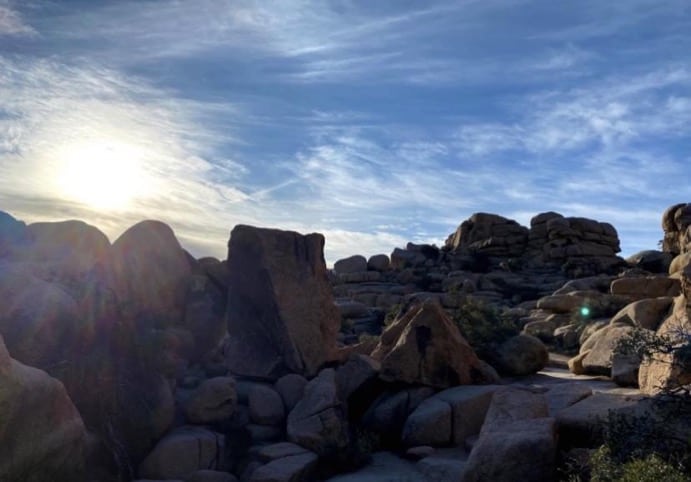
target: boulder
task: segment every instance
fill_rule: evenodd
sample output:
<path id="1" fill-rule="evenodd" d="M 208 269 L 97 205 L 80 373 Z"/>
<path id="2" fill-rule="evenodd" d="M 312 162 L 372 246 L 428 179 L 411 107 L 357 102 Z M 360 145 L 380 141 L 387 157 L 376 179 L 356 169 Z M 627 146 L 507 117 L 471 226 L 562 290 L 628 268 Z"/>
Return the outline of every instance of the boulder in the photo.
<path id="1" fill-rule="evenodd" d="M 249 413 L 251 421 L 257 424 L 266 425 L 282 425 L 286 418 L 286 414 L 284 404 L 280 394 L 270 386 L 259 384 L 253 384 L 249 391 L 248 398 Z"/>
<path id="2" fill-rule="evenodd" d="M 288 456 L 274 460 L 256 469 L 252 474 L 249 482 L 298 482 L 311 479 L 316 468 L 318 460 L 318 456 L 314 453 L 310 452 Z"/>
<path id="3" fill-rule="evenodd" d="M 239 225 L 232 230 L 228 251 L 229 286 L 227 315 L 229 342 L 226 352 L 228 366 L 234 374 L 275 380 L 286 373 L 297 373 L 312 377 L 324 363 L 335 358 L 337 333 L 340 326 L 340 318 L 334 304 L 323 255 L 324 237 L 319 234 L 303 235 L 293 232 Z"/>
<path id="4" fill-rule="evenodd" d="M 59 285 L 39 279 L 32 274 L 24 263 L 4 263 L 0 267 L 0 330 L 3 335 L 9 352 L 20 362 L 43 369 L 49 369 L 73 360 L 81 353 L 83 343 L 88 341 L 93 331 L 93 327 L 83 326 L 77 303 L 73 297 Z"/>
<path id="5" fill-rule="evenodd" d="M 515 221 L 497 215 L 485 213 L 475 213 L 468 220 L 464 221 L 446 241 L 446 246 L 451 250 L 457 250 L 463 248 L 482 254 L 493 256 L 521 256 L 525 250 L 528 240 L 528 229 L 520 225 Z"/>
<path id="6" fill-rule="evenodd" d="M 143 461 L 139 467 L 139 474 L 140 478 L 157 479 L 182 479 L 188 475 L 202 469 L 221 470 L 225 469 L 225 437 L 221 434 L 213 432 L 205 428 L 196 426 L 182 426 L 172 431 L 157 443 L 154 449 Z"/>
<path id="7" fill-rule="evenodd" d="M 334 265 L 334 271 L 338 274 L 356 273 L 359 272 L 367 271 L 367 259 L 360 255 L 354 255 L 347 258 L 341 259 L 337 261 Z"/>
<path id="8" fill-rule="evenodd" d="M 401 317 L 395 320 L 382 334 L 378 345 L 372 353 L 373 358 L 381 362 L 380 377 L 384 380 L 426 385 L 439 388 L 445 388 L 461 384 L 488 383 L 494 381 L 451 319 L 437 303 L 428 301 L 413 306 Z"/>
<path id="9" fill-rule="evenodd" d="M 378 254 L 370 257 L 367 262 L 367 269 L 369 270 L 383 272 L 389 269 L 390 261 L 388 255 L 384 254 Z"/>
<path id="10" fill-rule="evenodd" d="M 287 374 L 277 380 L 274 386 L 275 390 L 280 394 L 284 404 L 287 413 L 291 411 L 303 397 L 305 388 L 309 380 L 298 374 Z"/>
<path id="11" fill-rule="evenodd" d="M 627 325 L 609 325 L 592 334 L 581 347 L 581 352 L 590 351 L 582 360 L 582 366 L 586 374 L 611 376 L 612 358 L 615 348 L 619 340 L 630 334 L 635 329 Z"/>
<path id="12" fill-rule="evenodd" d="M 388 391 L 380 395 L 371 405 L 365 413 L 362 420 L 364 426 L 371 430 L 391 438 L 397 443 L 400 441 L 400 436 L 403 425 L 411 413 L 426 399 L 435 393 L 431 387 L 417 387 L 402 390 Z"/>
<path id="13" fill-rule="evenodd" d="M 524 334 L 519 334 L 501 343 L 497 349 L 497 359 L 499 371 L 511 375 L 515 375 L 519 376 L 532 374 L 541 370 L 546 366 L 549 359 L 549 354 L 545 345 L 536 337 Z"/>
<path id="14" fill-rule="evenodd" d="M 467 438 L 479 433 L 494 393 L 499 387 L 495 385 L 483 386 L 462 386 L 446 389 L 425 400 L 409 415 L 403 428 L 401 439 L 405 446 L 432 445 L 432 446 L 459 445 L 463 444 Z"/>
<path id="15" fill-rule="evenodd" d="M 193 391 L 183 405 L 183 409 L 186 417 L 189 422 L 195 424 L 205 424 L 219 422 L 230 418 L 234 412 L 237 402 L 237 395 L 235 389 L 235 379 L 231 377 L 215 377 L 204 381 Z"/>
<path id="16" fill-rule="evenodd" d="M 158 221 L 143 221 L 136 224 L 123 233 L 112 245 L 112 263 L 116 281 L 116 289 L 121 300 L 126 300 L 126 313 L 135 319 L 140 330 L 181 325 L 184 321 L 189 280 L 192 273 L 190 260 L 180 245 L 171 228 L 165 224 Z"/>
<path id="17" fill-rule="evenodd" d="M 680 292 L 680 283 L 678 279 L 665 276 L 647 276 L 645 277 L 626 277 L 617 279 L 613 281 L 610 287 L 611 294 L 618 295 L 629 296 L 634 299 L 638 299 L 662 297 L 672 297 L 677 296 Z"/>
<path id="18" fill-rule="evenodd" d="M 555 472 L 557 445 L 557 435 L 555 419 L 548 417 L 548 406 L 545 396 L 541 393 L 535 393 L 527 389 L 506 387 L 495 391 L 480 432 L 480 437 L 473 447 L 461 479 L 465 482 L 476 481 L 553 480 Z"/>
<path id="19" fill-rule="evenodd" d="M 639 268 L 652 273 L 668 273 L 669 267 L 673 258 L 673 255 L 661 251 L 653 250 L 644 250 L 646 251 L 641 251 L 627 258 L 626 261 L 628 265 L 634 268 Z"/>
<path id="20" fill-rule="evenodd" d="M 667 316 L 673 302 L 673 297 L 658 297 L 640 300 L 632 303 L 626 306 L 615 315 L 611 320 L 610 324 L 629 324 L 636 327 L 644 328 L 650 330 L 656 330 Z"/>
<path id="21" fill-rule="evenodd" d="M 41 482 L 48 480 L 81 480 L 84 476 L 87 441 L 87 433 L 81 418 L 61 383 L 41 370 L 24 365 L 11 358 L 0 335 L 0 406 L 2 410 L 0 418 L 0 480 L 14 481 Z"/>
<path id="22" fill-rule="evenodd" d="M 81 282 L 93 267 L 98 264 L 107 264 L 109 255 L 110 243 L 107 237 L 95 227 L 81 221 L 72 220 L 59 222 L 46 222 L 30 224 L 26 229 L 26 239 L 24 243 L 16 245 L 10 257 L 11 260 L 32 264 L 34 275 L 46 281 L 62 283 L 67 287 L 72 287 Z"/>
<path id="23" fill-rule="evenodd" d="M 307 454 L 309 451 L 298 445 L 288 442 L 282 442 L 263 446 L 256 451 L 256 456 L 259 461 L 263 463 L 267 463 L 279 459 L 290 456 Z"/>
<path id="24" fill-rule="evenodd" d="M 320 371 L 318 376 L 309 382 L 305 389 L 305 395 L 288 415 L 287 424 L 287 432 L 289 440 L 310 450 L 321 456 L 333 454 L 345 448 L 349 442 L 347 423 L 342 404 L 338 397 L 338 391 L 336 383 L 336 374 L 334 369 L 330 368 Z"/>
<path id="25" fill-rule="evenodd" d="M 494 481 L 498 482 L 529 481 L 541 481 L 554 480 L 556 464 L 557 444 L 557 434 L 555 420 L 551 418 L 526 419 L 512 420 L 494 430 L 484 431 L 475 445 L 469 457 L 461 478 L 462 482 L 475 482 Z"/>

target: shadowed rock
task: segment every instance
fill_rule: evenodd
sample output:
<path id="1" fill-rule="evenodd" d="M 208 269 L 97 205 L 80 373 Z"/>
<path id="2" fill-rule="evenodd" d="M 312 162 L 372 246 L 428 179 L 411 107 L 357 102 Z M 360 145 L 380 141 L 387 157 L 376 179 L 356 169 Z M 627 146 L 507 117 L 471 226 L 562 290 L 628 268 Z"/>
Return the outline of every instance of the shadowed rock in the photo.
<path id="1" fill-rule="evenodd" d="M 227 318 L 229 337 L 227 360 L 230 370 L 235 374 L 262 378 L 275 379 L 287 373 L 298 373 L 310 376 L 315 375 L 320 366 L 335 356 L 336 333 L 340 324 L 340 317 L 334 305 L 323 255 L 324 237 L 320 234 L 303 235 L 293 232 L 239 225 L 234 228 L 231 234 L 228 257 L 229 285 Z"/>

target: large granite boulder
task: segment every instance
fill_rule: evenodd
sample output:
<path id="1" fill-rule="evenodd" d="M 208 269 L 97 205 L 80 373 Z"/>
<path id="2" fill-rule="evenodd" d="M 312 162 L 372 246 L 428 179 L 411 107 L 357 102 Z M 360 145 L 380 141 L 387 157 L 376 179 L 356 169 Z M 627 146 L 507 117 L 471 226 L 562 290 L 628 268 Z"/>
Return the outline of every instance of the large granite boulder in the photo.
<path id="1" fill-rule="evenodd" d="M 464 221 L 446 241 L 446 247 L 452 250 L 465 249 L 490 256 L 499 256 L 503 257 L 514 256 L 521 256 L 525 250 L 528 239 L 528 229 L 520 225 L 515 221 L 494 214 L 480 213 L 475 213 L 468 220 Z"/>
<path id="2" fill-rule="evenodd" d="M 201 469 L 223 470 L 226 466 L 225 439 L 223 435 L 199 426 L 182 426 L 168 434 L 158 442 L 154 449 L 142 462 L 139 467 L 140 478 L 161 480 L 170 479 L 181 479 Z"/>
<path id="3" fill-rule="evenodd" d="M 304 396 L 288 415 L 287 424 L 287 432 L 289 440 L 321 456 L 334 455 L 348 446 L 349 440 L 348 428 L 344 406 L 338 396 L 338 389 L 336 381 L 336 373 L 334 369 L 330 368 L 321 371 L 317 377 L 310 381 L 306 387 Z"/>
<path id="4" fill-rule="evenodd" d="M 477 442 L 470 453 L 461 481 L 490 481 L 507 482 L 517 480 L 532 481 L 553 480 L 555 473 L 557 446 L 557 434 L 555 418 L 548 418 L 548 405 L 545 396 L 540 393 L 532 393 L 527 390 L 506 388 L 495 391 Z"/>
<path id="5" fill-rule="evenodd" d="M 72 221 L 34 223 L 26 227 L 23 239 L 14 243 L 7 252 L 5 259 L 23 263 L 34 275 L 43 280 L 61 284 L 65 289 L 78 290 L 79 285 L 96 265 L 106 265 L 108 261 L 110 243 L 106 236 L 97 228 L 81 221 L 71 220 Z"/>
<path id="6" fill-rule="evenodd" d="M 125 303 L 124 307 L 127 314 L 135 319 L 139 329 L 161 328 L 181 325 L 184 320 L 189 279 L 192 273 L 192 266 L 189 258 L 180 245 L 171 228 L 162 222 L 149 220 L 137 223 L 122 234 L 112 245 L 112 264 L 115 275 L 117 294 Z"/>
<path id="7" fill-rule="evenodd" d="M 24 365 L 11 358 L 0 336 L 0 428 L 0 480 L 14 481 L 41 482 L 49 480 L 81 480 L 84 476 L 87 434 L 81 418 L 66 392 L 62 383 L 38 369 Z"/>
<path id="8" fill-rule="evenodd" d="M 461 384 L 491 383 L 496 380 L 492 373 L 479 359 L 472 348 L 462 336 L 459 330 L 440 305 L 432 300 L 428 300 L 422 303 L 412 306 L 404 315 L 394 321 L 382 334 L 379 343 L 370 356 L 381 363 L 380 377 L 386 381 L 425 385 L 440 388 L 446 388 Z"/>
<path id="9" fill-rule="evenodd" d="M 549 358 L 549 354 L 547 349 L 543 342 L 539 339 L 533 336 L 525 334 L 520 334 L 506 340 L 498 346 L 495 367 L 501 372 L 510 375 L 517 375 L 519 376 L 533 374 L 543 369 L 547 364 Z"/>
<path id="10" fill-rule="evenodd" d="M 59 285 L 42 280 L 32 274 L 32 270 L 23 263 L 3 263 L 0 268 L 0 332 L 5 338 L 7 346 L 13 357 L 23 363 L 43 369 L 48 369 L 78 356 L 80 347 L 80 338 L 89 338 L 89 327 L 83 327 L 77 303 L 73 297 Z"/>
<path id="11" fill-rule="evenodd" d="M 231 233 L 228 254 L 229 284 L 227 318 L 229 338 L 227 349 L 227 362 L 230 369 L 235 374 L 275 380 L 286 373 L 297 373 L 313 376 L 326 361 L 334 359 L 336 355 L 336 335 L 340 326 L 340 318 L 333 301 L 323 255 L 324 237 L 319 234 L 303 235 L 293 232 L 239 225 Z"/>

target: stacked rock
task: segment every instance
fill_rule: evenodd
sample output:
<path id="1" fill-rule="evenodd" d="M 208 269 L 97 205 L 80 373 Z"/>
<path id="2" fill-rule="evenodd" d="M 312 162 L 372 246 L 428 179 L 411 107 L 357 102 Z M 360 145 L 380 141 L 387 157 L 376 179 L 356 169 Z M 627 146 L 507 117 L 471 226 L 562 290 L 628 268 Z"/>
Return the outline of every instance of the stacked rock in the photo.
<path id="1" fill-rule="evenodd" d="M 671 253 L 675 255 L 691 252 L 691 203 L 681 203 L 672 206 L 664 212 L 662 220 L 662 225 L 664 232 L 663 247 L 663 251 Z"/>
<path id="2" fill-rule="evenodd" d="M 504 257 L 518 257 L 524 253 L 528 239 L 528 229 L 514 221 L 495 214 L 476 213 L 460 225 L 454 233 L 447 238 L 446 247 L 455 250 L 466 248 L 472 251 L 489 256 Z"/>

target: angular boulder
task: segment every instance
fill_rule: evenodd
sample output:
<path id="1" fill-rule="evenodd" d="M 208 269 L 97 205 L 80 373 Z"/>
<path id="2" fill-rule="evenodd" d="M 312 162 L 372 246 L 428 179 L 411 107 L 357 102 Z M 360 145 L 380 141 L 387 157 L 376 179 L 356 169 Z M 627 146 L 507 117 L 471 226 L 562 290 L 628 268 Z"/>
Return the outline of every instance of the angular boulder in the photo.
<path id="1" fill-rule="evenodd" d="M 336 335 L 340 326 L 340 318 L 334 304 L 323 255 L 324 239 L 320 234 L 303 235 L 293 232 L 239 225 L 232 230 L 228 251 L 229 284 L 227 317 L 229 340 L 226 355 L 229 368 L 235 374 L 275 380 L 286 373 L 297 373 L 309 376 L 315 375 L 323 363 L 336 357 Z"/>
<path id="2" fill-rule="evenodd" d="M 446 388 L 462 384 L 471 384 L 488 383 L 495 381 L 491 374 L 477 356 L 472 348 L 462 336 L 458 328 L 437 302 L 429 300 L 412 307 L 401 317 L 396 320 L 383 332 L 379 343 L 372 353 L 372 358 L 381 362 L 380 377 L 386 381 L 425 385 L 440 388 Z"/>
<path id="3" fill-rule="evenodd" d="M 321 456 L 332 455 L 345 448 L 348 444 L 349 439 L 347 423 L 343 405 L 338 397 L 338 390 L 336 382 L 336 374 L 334 369 L 330 368 L 321 371 L 317 377 L 310 381 L 306 387 L 304 396 L 289 414 L 287 421 L 287 432 L 289 440 Z"/>

